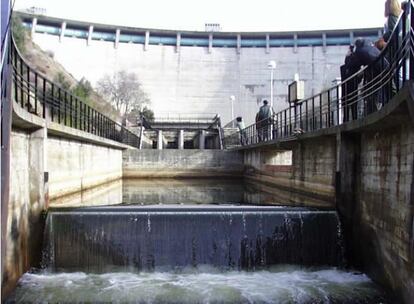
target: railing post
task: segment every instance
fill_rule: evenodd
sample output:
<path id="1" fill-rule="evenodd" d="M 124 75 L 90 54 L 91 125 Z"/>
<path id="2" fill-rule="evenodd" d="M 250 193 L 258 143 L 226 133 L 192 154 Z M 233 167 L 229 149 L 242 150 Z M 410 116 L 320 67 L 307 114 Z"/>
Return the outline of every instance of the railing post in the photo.
<path id="1" fill-rule="evenodd" d="M 34 110 L 37 116 L 38 102 L 38 76 L 37 72 L 34 73 L 35 77 L 34 84 L 35 88 L 34 99 L 35 99 Z"/>
<path id="2" fill-rule="evenodd" d="M 23 60 L 20 56 L 19 60 L 20 64 L 20 77 L 19 75 L 20 82 L 20 91 L 21 105 L 23 109 L 24 107 L 24 89 L 23 82 L 24 84 L 23 73 Z"/>
<path id="3" fill-rule="evenodd" d="M 54 119 L 54 110 L 55 106 L 54 89 L 54 83 L 51 83 L 51 100 L 50 104 L 51 112 L 51 120 L 53 123 Z"/>
<path id="4" fill-rule="evenodd" d="M 322 94 L 319 94 L 319 106 L 320 122 L 320 129 L 322 129 L 323 125 L 322 107 Z"/>
<path id="5" fill-rule="evenodd" d="M 43 105 L 42 116 L 44 118 L 46 118 L 46 104 L 47 104 L 46 100 L 47 96 L 45 95 L 47 95 L 46 88 L 46 83 L 47 83 L 45 78 L 43 78 L 42 91 L 43 100 L 43 104 L 41 105 Z"/>
<path id="6" fill-rule="evenodd" d="M 67 98 L 67 93 L 65 90 L 64 95 L 64 124 L 66 127 L 67 123 L 67 109 L 68 105 Z"/>
<path id="7" fill-rule="evenodd" d="M 87 112 L 86 104 L 82 103 L 82 106 L 83 110 L 81 112 L 83 120 L 83 131 L 87 131 L 87 115 L 86 110 Z"/>
<path id="8" fill-rule="evenodd" d="M 17 67 L 17 52 L 13 47 L 12 55 L 13 53 L 13 61 L 12 59 L 13 65 L 13 71 L 14 89 L 15 99 L 17 103 L 19 103 L 18 94 L 18 87 L 17 82 L 18 84 Z"/>
<path id="9" fill-rule="evenodd" d="M 58 87 L 58 123 L 61 123 L 61 103 L 62 105 L 61 99 L 62 101 L 61 89 L 62 88 Z"/>
<path id="10" fill-rule="evenodd" d="M 306 100 L 305 105 L 305 114 L 306 126 L 305 131 L 308 131 L 309 129 L 309 122 L 308 107 L 308 100 Z"/>
<path id="11" fill-rule="evenodd" d="M 29 66 L 26 66 L 26 72 L 27 80 L 26 78 L 27 86 L 27 109 L 30 113 L 31 112 L 30 95 L 30 70 Z"/>
<path id="12" fill-rule="evenodd" d="M 70 95 L 70 106 L 69 104 L 70 110 L 70 127 L 73 127 L 73 97 L 74 96 Z"/>
<path id="13" fill-rule="evenodd" d="M 336 125 L 340 125 L 340 111 L 339 94 L 339 87 L 338 85 L 335 89 L 336 97 L 336 115 L 337 121 Z M 334 124 L 335 126 L 335 121 Z"/>
<path id="14" fill-rule="evenodd" d="M 327 103 L 328 107 L 327 116 L 327 122 L 326 127 L 330 127 L 331 125 L 331 102 L 330 93 L 328 89 L 327 94 Z"/>

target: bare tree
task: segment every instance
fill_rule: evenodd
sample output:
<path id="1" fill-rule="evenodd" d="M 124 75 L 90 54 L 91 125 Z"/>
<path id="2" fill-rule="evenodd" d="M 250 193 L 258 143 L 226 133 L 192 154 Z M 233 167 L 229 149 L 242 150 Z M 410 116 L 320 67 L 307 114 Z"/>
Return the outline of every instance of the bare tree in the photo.
<path id="1" fill-rule="evenodd" d="M 141 105 L 151 103 L 146 93 L 144 92 L 136 74 L 122 70 L 110 75 L 104 75 L 97 83 L 97 89 L 103 96 L 107 97 L 116 109 L 124 116 L 134 110 L 140 109 Z"/>

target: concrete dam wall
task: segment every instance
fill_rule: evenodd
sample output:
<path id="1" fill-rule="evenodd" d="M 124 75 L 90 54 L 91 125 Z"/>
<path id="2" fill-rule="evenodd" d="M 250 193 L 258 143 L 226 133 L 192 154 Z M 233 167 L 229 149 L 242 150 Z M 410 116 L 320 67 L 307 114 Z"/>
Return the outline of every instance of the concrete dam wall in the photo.
<path id="1" fill-rule="evenodd" d="M 105 74 L 111 74 L 116 71 L 124 69 L 137 74 L 145 91 L 149 94 L 155 114 L 164 113 L 219 113 L 224 123 L 231 121 L 231 103 L 229 99 L 231 95 L 235 96 L 234 107 L 234 116 L 243 116 L 246 123 L 252 123 L 262 99 L 270 99 L 270 85 L 271 77 L 268 63 L 271 59 L 277 62 L 273 80 L 274 107 L 276 111 L 287 107 L 287 85 L 293 81 L 296 72 L 305 83 L 305 95 L 309 96 L 331 86 L 333 81 L 340 76 L 340 69 L 349 46 L 356 37 L 361 36 L 375 40 L 382 31 L 378 29 L 361 29 L 330 31 L 287 33 L 228 33 L 182 32 L 126 28 L 115 26 L 93 24 L 39 16 L 36 20 L 30 15 L 23 15 L 23 20 L 26 27 L 32 29 L 32 39 L 44 50 L 49 50 L 54 54 L 54 58 L 78 79 L 85 77 L 94 84 Z"/>

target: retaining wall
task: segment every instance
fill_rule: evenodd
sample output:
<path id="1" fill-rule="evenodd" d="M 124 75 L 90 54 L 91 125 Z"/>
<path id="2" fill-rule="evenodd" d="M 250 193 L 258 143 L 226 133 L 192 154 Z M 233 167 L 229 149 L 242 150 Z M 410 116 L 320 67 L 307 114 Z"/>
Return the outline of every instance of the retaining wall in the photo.
<path id="1" fill-rule="evenodd" d="M 239 177 L 243 175 L 244 168 L 243 161 L 243 153 L 236 151 L 212 150 L 126 150 L 123 154 L 123 176 L 127 178 L 135 177 L 220 177 Z"/>

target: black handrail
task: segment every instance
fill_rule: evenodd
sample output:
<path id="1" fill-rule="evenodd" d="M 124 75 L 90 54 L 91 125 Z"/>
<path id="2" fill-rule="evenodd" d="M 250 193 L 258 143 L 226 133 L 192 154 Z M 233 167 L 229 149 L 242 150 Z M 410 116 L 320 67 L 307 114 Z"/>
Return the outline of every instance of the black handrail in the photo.
<path id="1" fill-rule="evenodd" d="M 290 107 L 272 115 L 272 117 L 255 123 L 226 137 L 225 141 L 233 143 L 237 140 L 240 145 L 252 145 L 260 142 L 279 141 L 296 138 L 297 134 L 333 127 L 366 117 L 372 113 L 378 111 L 401 90 L 405 82 L 414 79 L 414 32 L 413 28 L 414 20 L 414 1 L 410 0 L 405 6 L 404 10 L 384 49 L 376 61 L 356 73 L 339 84 L 306 99 L 291 105 Z M 377 67 L 382 67 L 378 72 Z M 348 89 L 353 87 L 352 92 Z"/>
<path id="2" fill-rule="evenodd" d="M 13 96 L 15 101 L 24 109 L 33 114 L 45 119 L 48 117 L 52 122 L 56 122 L 63 125 L 90 133 L 105 138 L 135 147 L 139 147 L 140 138 L 120 124 L 91 107 L 79 98 L 49 79 L 40 72 L 30 66 L 20 53 L 13 40 L 10 49 L 10 54 L 13 78 Z"/>

